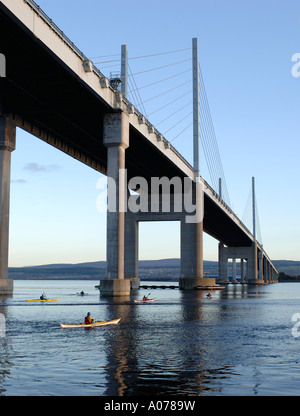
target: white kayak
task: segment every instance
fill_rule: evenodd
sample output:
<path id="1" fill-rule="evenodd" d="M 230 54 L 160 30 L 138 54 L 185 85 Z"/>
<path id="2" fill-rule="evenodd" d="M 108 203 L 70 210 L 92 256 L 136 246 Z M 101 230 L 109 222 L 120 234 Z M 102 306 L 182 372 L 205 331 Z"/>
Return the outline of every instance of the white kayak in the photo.
<path id="1" fill-rule="evenodd" d="M 47 298 L 45 299 L 27 299 L 28 302 L 45 302 L 58 301 L 61 299 L 59 298 L 55 299 L 51 299 Z"/>
<path id="2" fill-rule="evenodd" d="M 83 324 L 85 323 L 77 324 L 61 324 L 59 325 L 63 328 L 79 328 L 83 327 L 84 328 L 88 328 L 102 326 L 109 325 L 118 324 L 121 319 L 122 318 L 117 318 L 119 319 L 116 319 L 108 321 L 97 321 L 91 324 Z"/>

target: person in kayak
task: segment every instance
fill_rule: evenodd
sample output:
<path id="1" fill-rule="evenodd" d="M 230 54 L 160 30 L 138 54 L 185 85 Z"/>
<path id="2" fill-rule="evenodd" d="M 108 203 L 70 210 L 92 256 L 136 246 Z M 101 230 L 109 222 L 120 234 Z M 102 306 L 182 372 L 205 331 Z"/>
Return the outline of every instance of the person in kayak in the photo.
<path id="1" fill-rule="evenodd" d="M 47 299 L 45 294 L 43 292 L 41 296 L 40 295 L 40 300 L 44 300 Z"/>
<path id="2" fill-rule="evenodd" d="M 91 318 L 91 316 L 90 312 L 88 312 L 86 317 L 85 318 L 85 324 L 92 324 L 94 321 L 95 320 Z"/>

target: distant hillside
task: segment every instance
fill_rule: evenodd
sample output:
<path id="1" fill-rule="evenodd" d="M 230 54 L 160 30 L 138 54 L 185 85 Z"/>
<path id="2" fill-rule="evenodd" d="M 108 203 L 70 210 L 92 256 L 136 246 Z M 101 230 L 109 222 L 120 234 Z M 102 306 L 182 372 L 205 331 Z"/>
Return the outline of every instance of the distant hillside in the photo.
<path id="1" fill-rule="evenodd" d="M 291 276 L 300 275 L 300 261 L 280 260 L 274 260 L 273 263 L 277 270 Z"/>
<path id="2" fill-rule="evenodd" d="M 26 267 L 9 267 L 9 277 L 15 280 L 22 279 L 79 279 L 98 280 L 106 277 L 106 261 L 98 261 L 96 262 L 92 262 L 73 264 L 51 264 Z M 139 261 L 139 277 L 143 280 L 178 280 L 180 273 L 180 259 L 161 259 L 163 260 L 143 261 Z"/>
<path id="3" fill-rule="evenodd" d="M 98 280 L 105 277 L 106 271 L 106 261 L 98 261 L 96 262 L 89 262 L 73 264 L 53 264 L 25 267 L 9 267 L 9 277 L 13 279 L 81 279 Z M 151 279 L 170 279 L 177 280 L 180 274 L 180 259 L 176 258 L 153 260 L 143 260 L 139 261 L 139 277 L 144 280 Z M 272 261 L 279 271 L 291 276 L 300 275 L 300 261 L 278 260 Z M 214 261 L 204 261 L 204 274 L 218 276 L 218 262 Z M 237 264 L 237 274 L 240 274 L 239 261 Z"/>
<path id="4" fill-rule="evenodd" d="M 40 265 L 36 266 L 29 266 L 25 267 L 26 269 L 30 268 L 31 269 L 57 269 L 57 268 L 61 269 L 66 268 L 106 268 L 106 261 L 96 261 L 94 262 L 77 263 L 73 264 L 69 263 Z M 171 267 L 175 266 L 180 267 L 180 259 L 174 258 L 169 259 L 153 260 L 143 260 L 139 261 L 139 267 Z M 11 268 L 14 269 L 20 269 L 18 268 Z"/>

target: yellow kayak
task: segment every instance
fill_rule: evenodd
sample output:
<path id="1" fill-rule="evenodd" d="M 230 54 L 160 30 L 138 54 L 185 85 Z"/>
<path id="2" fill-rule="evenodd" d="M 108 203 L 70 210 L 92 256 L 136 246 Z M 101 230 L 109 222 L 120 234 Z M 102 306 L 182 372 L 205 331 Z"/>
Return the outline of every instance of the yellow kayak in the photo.
<path id="1" fill-rule="evenodd" d="M 59 325 L 63 328 L 77 328 L 81 327 L 88 328 L 102 326 L 116 324 L 118 324 L 121 318 L 117 318 L 119 319 L 116 319 L 108 321 L 103 321 L 95 322 L 91 324 L 83 324 L 85 323 L 77 324 L 61 324 Z"/>
<path id="2" fill-rule="evenodd" d="M 45 302 L 54 301 L 58 301 L 61 299 L 59 298 L 57 299 L 27 299 L 28 302 Z"/>

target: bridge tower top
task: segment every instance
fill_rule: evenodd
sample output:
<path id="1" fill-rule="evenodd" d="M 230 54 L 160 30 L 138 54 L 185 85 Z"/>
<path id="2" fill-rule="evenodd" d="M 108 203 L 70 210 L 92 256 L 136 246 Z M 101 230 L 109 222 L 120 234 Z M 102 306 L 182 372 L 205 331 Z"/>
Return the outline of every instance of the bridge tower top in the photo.
<path id="1" fill-rule="evenodd" d="M 127 93 L 128 69 L 128 51 L 127 44 L 123 44 L 121 47 L 121 91 L 125 98 L 127 98 Z"/>
<path id="2" fill-rule="evenodd" d="M 253 233 L 254 243 L 256 240 L 256 215 L 255 208 L 256 204 L 255 199 L 255 177 L 252 177 L 252 209 L 253 227 Z"/>
<path id="3" fill-rule="evenodd" d="M 199 67 L 198 44 L 198 39 L 193 37 L 192 42 L 192 46 L 193 68 L 193 157 L 194 167 L 193 165 L 194 171 L 195 181 L 200 180 L 200 123 L 199 118 L 200 120 L 199 105 Z"/>

